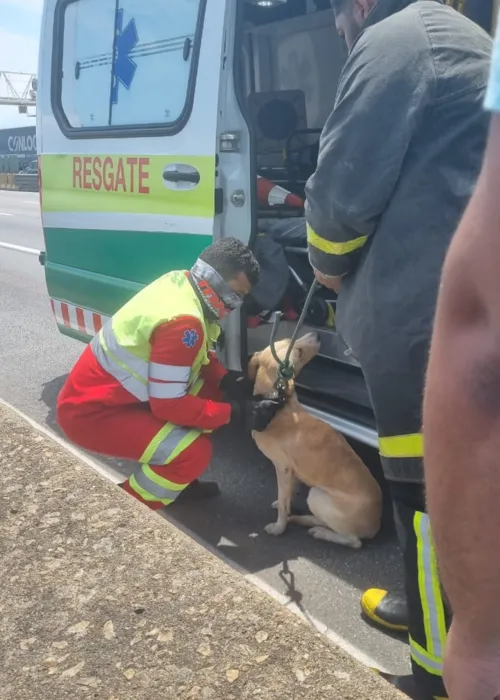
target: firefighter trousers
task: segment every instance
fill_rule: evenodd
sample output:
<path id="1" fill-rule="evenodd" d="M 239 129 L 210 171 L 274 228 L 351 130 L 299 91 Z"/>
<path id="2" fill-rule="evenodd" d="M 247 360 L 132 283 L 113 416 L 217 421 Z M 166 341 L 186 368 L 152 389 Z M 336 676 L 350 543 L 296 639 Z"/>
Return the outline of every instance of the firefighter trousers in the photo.
<path id="1" fill-rule="evenodd" d="M 447 697 L 442 678 L 443 655 L 447 632 L 451 623 L 451 612 L 442 590 L 438 575 L 435 551 L 428 517 L 425 511 L 424 486 L 414 484 L 391 482 L 390 487 L 394 508 L 396 525 L 404 559 L 405 585 L 408 606 L 409 624 L 409 638 L 412 669 L 418 694 L 418 700 L 433 700 Z"/>
<path id="2" fill-rule="evenodd" d="M 422 332 L 400 338 L 389 338 L 385 344 L 380 342 L 371 344 L 371 352 L 359 352 L 359 360 L 363 370 L 375 415 L 379 437 L 379 448 L 383 469 L 391 491 L 398 535 L 404 558 L 405 584 L 409 616 L 409 635 L 412 669 L 420 700 L 446 697 L 442 676 L 443 651 L 451 616 L 444 600 L 437 572 L 436 557 L 428 518 L 425 507 L 423 461 L 423 440 L 421 428 L 422 400 L 428 356 L 429 334 Z"/>

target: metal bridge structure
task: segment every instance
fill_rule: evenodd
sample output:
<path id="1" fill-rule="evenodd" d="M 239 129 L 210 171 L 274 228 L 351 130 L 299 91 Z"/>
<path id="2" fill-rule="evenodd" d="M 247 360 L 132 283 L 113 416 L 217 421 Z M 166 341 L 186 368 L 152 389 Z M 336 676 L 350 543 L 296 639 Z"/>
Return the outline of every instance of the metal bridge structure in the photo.
<path id="1" fill-rule="evenodd" d="M 0 70 L 0 106 L 17 106 L 20 113 L 28 114 L 28 107 L 36 107 L 37 80 L 37 76 L 31 73 L 13 72 L 4 71 Z"/>

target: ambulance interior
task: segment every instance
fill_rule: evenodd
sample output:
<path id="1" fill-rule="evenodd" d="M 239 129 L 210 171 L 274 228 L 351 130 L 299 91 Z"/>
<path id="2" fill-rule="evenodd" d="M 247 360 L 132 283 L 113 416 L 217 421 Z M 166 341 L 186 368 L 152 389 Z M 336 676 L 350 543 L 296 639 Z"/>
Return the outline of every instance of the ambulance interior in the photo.
<path id="1" fill-rule="evenodd" d="M 248 351 L 252 353 L 268 345 L 272 327 L 272 312 L 278 309 L 284 313 L 277 337 L 290 337 L 313 278 L 313 272 L 308 260 L 303 201 L 306 181 L 315 170 L 321 130 L 332 109 L 341 71 L 347 57 L 346 45 L 336 32 L 329 0 L 290 0 L 276 4 L 245 3 L 245 21 L 239 78 L 246 109 L 246 117 L 253 135 L 258 182 L 258 230 L 254 250 L 261 264 L 262 289 L 257 288 L 249 308 Z M 331 412 L 332 400 L 343 415 L 373 426 L 373 417 L 365 385 L 357 363 L 335 331 L 335 293 L 318 287 L 304 325 L 304 331 L 315 329 L 321 336 L 320 356 L 303 371 L 298 381 L 299 386 L 317 400 L 322 395 Z M 296 196 L 283 199 L 283 192 L 270 191 L 271 182 Z"/>

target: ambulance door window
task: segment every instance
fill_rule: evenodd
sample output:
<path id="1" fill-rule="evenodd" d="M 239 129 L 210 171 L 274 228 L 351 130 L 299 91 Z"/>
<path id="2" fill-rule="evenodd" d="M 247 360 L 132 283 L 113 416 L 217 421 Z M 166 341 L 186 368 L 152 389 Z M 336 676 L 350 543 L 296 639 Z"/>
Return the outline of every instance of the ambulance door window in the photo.
<path id="1" fill-rule="evenodd" d="M 189 115 L 196 76 L 197 60 L 206 0 L 65 0 L 61 0 L 59 12 L 59 48 L 60 78 L 57 93 L 60 109 L 55 105 L 56 118 L 70 131 L 118 130 L 123 131 L 145 127 L 169 128 L 182 127 Z"/>
<path id="2" fill-rule="evenodd" d="M 135 18 L 137 29 L 140 35 L 131 57 L 137 65 L 133 89 L 127 90 L 118 80 L 117 91 L 112 100 L 112 125 L 121 125 L 145 123 L 175 122 L 180 118 L 186 101 L 195 34 L 200 0 L 158 0 L 151 2 L 140 0 L 120 0 L 119 13 L 123 13 L 123 25 Z"/>
<path id="3" fill-rule="evenodd" d="M 109 123 L 110 111 L 111 57 L 115 20 L 115 4 L 106 0 L 85 0 L 72 3 L 66 9 L 64 20 L 64 39 L 62 59 L 61 103 L 66 116 L 72 128 L 93 127 L 101 127 Z"/>

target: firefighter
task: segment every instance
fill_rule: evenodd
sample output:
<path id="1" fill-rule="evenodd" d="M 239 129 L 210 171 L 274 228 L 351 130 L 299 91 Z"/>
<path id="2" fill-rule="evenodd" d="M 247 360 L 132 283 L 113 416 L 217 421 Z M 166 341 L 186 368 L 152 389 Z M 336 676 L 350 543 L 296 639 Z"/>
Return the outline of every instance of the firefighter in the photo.
<path id="1" fill-rule="evenodd" d="M 404 556 L 406 599 L 398 598 L 390 592 L 370 589 L 362 597 L 363 612 L 385 628 L 409 630 L 413 674 L 387 679 L 418 700 L 446 697 L 442 681 L 442 653 L 450 616 L 441 592 L 423 490 L 421 399 L 441 269 L 447 247 L 474 188 L 486 142 L 488 117 L 482 108 L 493 42 L 480 27 L 439 0 L 332 0 L 337 30 L 345 39 L 350 53 L 340 80 L 334 108 L 322 132 L 317 170 L 306 186 L 309 257 L 319 282 L 338 292 L 336 327 L 361 366 L 375 413 L 384 474 L 390 486 L 399 537 Z"/>
<path id="2" fill-rule="evenodd" d="M 240 305 L 258 279 L 259 266 L 251 251 L 235 238 L 226 238 L 215 243 L 203 251 L 191 269 L 171 272 L 144 288 L 114 315 L 87 347 L 70 373 L 58 399 L 57 410 L 58 423 L 69 439 L 85 449 L 105 455 L 139 462 L 138 468 L 122 486 L 131 495 L 154 510 L 168 505 L 180 497 L 193 499 L 214 497 L 219 493 L 217 483 L 197 481 L 209 464 L 212 452 L 211 433 L 229 423 L 237 404 L 223 400 L 223 393 L 234 402 L 241 402 L 252 390 L 242 374 L 224 370 L 212 349 L 220 333 L 219 322 Z"/>

